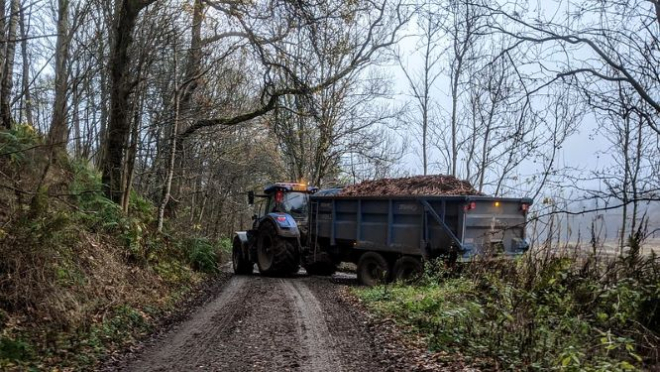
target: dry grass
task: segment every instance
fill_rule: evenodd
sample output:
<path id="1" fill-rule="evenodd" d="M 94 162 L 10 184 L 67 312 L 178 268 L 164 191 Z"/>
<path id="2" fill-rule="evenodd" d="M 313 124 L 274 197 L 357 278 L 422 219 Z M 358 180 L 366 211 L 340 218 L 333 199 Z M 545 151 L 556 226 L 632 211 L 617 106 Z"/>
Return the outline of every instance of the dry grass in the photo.
<path id="1" fill-rule="evenodd" d="M 58 344 L 59 332 L 77 333 L 86 331 L 108 319 L 118 307 L 126 306 L 137 309 L 148 307 L 165 308 L 171 301 L 172 288 L 182 284 L 189 286 L 199 282 L 202 277 L 183 265 L 168 268 L 170 276 L 162 276 L 152 267 L 127 264 L 126 249 L 109 236 L 87 232 L 73 225 L 58 231 L 62 236 L 56 238 L 48 237 L 42 243 L 52 242 L 51 246 L 35 244 L 34 236 L 11 235 L 0 241 L 0 254 L 4 259 L 0 265 L 0 307 L 7 313 L 3 333 L 15 335 L 36 330 L 43 331 L 43 339 L 37 340 L 37 350 L 44 347 L 61 348 Z M 181 281 L 164 279 L 173 276 Z"/>
<path id="2" fill-rule="evenodd" d="M 90 367 L 99 355 L 122 346 L 154 324 L 156 318 L 170 310 L 181 296 L 203 280 L 205 276 L 192 270 L 182 249 L 183 245 L 179 239 L 157 235 L 148 228 L 150 211 L 137 211 L 136 216 L 125 217 L 117 208 L 100 194 L 100 182 L 94 170 L 66 159 L 55 161 L 49 167 L 43 148 L 36 148 L 20 154 L 20 158 L 0 157 L 0 276 L 0 370 L 48 369 L 53 367 L 77 370 Z"/>

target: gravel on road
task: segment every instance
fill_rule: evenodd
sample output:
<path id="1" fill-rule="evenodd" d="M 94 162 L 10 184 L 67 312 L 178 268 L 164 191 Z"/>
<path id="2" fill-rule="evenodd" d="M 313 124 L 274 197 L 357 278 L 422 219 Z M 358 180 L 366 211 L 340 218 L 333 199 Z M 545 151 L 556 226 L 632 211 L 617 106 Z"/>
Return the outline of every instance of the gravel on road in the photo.
<path id="1" fill-rule="evenodd" d="M 447 371 L 466 370 L 462 364 L 436 360 L 437 355 L 417 346 L 412 348 L 394 325 L 384 327 L 382 322 L 373 320 L 350 294 L 348 288 L 357 284 L 354 274 L 338 273 L 333 278 L 299 275 L 288 278 L 273 278 L 256 275 L 223 277 L 224 284 L 211 296 L 211 300 L 200 306 L 185 319 L 145 342 L 135 351 L 116 358 L 102 367 L 102 371 L 301 371 L 309 372 L 352 371 Z"/>

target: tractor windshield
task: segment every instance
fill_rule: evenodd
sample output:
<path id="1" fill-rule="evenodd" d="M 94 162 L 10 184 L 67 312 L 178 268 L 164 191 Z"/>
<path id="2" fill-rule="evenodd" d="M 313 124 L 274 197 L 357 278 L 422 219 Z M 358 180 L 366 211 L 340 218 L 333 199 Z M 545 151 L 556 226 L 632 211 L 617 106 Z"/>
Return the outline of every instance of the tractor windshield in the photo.
<path id="1" fill-rule="evenodd" d="M 288 192 L 283 194 L 282 202 L 278 202 L 275 200 L 273 200 L 273 205 L 272 212 L 281 212 L 290 214 L 293 218 L 302 218 L 307 216 L 307 210 L 308 194 L 300 192 Z"/>

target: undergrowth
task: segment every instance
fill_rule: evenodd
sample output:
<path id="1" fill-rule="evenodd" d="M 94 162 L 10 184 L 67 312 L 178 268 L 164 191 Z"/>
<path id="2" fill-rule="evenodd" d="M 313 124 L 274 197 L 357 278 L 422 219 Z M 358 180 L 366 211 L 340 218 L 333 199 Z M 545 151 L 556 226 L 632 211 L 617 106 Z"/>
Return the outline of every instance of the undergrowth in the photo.
<path id="1" fill-rule="evenodd" d="M 227 242 L 180 235 L 173 231 L 163 234 L 157 233 L 154 226 L 156 211 L 152 202 L 132 192 L 128 214 L 104 196 L 99 172 L 85 162 L 60 159 L 48 168 L 42 139 L 31 127 L 18 125 L 10 132 L 0 130 L 0 170 L 3 176 L 0 191 L 0 338 L 0 370 L 39 370 L 57 368 L 83 369 L 92 367 L 100 355 L 120 348 L 151 331 L 159 318 L 175 309 L 177 303 L 208 276 L 219 272 L 219 263 L 227 257 Z"/>
<path id="2" fill-rule="evenodd" d="M 486 369 L 595 371 L 639 370 L 658 368 L 660 361 L 660 263 L 657 256 L 640 256 L 633 250 L 624 256 L 609 261 L 598 257 L 559 256 L 543 250 L 514 261 L 472 263 L 459 274 L 450 272 L 427 272 L 422 282 L 416 286 L 396 285 L 355 290 L 370 310 L 383 317 L 392 318 L 415 334 L 426 338 L 430 349 L 461 353 L 476 361 L 489 360 Z"/>

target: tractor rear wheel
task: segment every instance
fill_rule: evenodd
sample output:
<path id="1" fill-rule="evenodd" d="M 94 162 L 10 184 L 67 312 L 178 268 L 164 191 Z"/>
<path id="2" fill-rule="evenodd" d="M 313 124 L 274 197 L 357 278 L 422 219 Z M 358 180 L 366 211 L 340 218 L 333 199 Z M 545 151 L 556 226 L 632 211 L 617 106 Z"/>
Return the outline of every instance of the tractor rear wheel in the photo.
<path id="1" fill-rule="evenodd" d="M 360 283 L 367 286 L 373 286 L 386 283 L 389 278 L 389 264 L 381 254 L 374 252 L 366 252 L 360 258 L 357 267 L 357 276 Z"/>
<path id="2" fill-rule="evenodd" d="M 234 273 L 238 275 L 250 275 L 253 271 L 253 263 L 248 260 L 243 251 L 241 242 L 238 238 L 233 240 L 232 255 L 232 261 Z"/>
<path id="3" fill-rule="evenodd" d="M 277 235 L 277 231 L 275 227 L 272 223 L 266 222 L 260 227 L 257 245 L 257 263 L 260 273 L 264 275 L 275 276 L 281 276 L 295 274 L 299 269 L 299 262 L 298 251 L 292 242 Z"/>
<path id="4" fill-rule="evenodd" d="M 398 259 L 395 263 L 393 269 L 393 280 L 405 283 L 410 283 L 420 279 L 423 273 L 423 265 L 421 261 L 417 258 L 410 256 L 403 256 Z"/>

